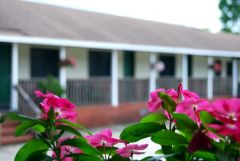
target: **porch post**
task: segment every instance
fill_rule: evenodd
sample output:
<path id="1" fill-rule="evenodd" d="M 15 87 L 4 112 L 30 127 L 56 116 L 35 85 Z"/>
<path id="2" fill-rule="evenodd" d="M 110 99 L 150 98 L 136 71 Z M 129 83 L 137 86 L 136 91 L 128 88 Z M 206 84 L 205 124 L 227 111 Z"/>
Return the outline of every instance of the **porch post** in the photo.
<path id="1" fill-rule="evenodd" d="M 154 66 L 156 63 L 157 62 L 157 58 L 156 53 L 150 53 L 150 60 L 149 58 L 150 64 L 150 69 L 149 84 L 149 93 L 155 90 L 156 90 L 156 81 L 157 77 L 156 68 L 155 70 Z"/>
<path id="2" fill-rule="evenodd" d="M 119 103 L 118 92 L 118 51 L 116 50 L 112 50 L 111 65 L 111 82 L 112 80 L 111 89 L 111 103 L 113 107 L 117 107 Z"/>
<path id="3" fill-rule="evenodd" d="M 184 89 L 188 89 L 188 55 L 182 55 L 182 81 L 183 87 Z"/>
<path id="4" fill-rule="evenodd" d="M 209 56 L 208 57 L 208 70 L 207 85 L 207 97 L 208 99 L 212 99 L 213 97 L 213 69 L 211 67 L 213 64 L 213 57 Z"/>
<path id="5" fill-rule="evenodd" d="M 59 70 L 59 78 L 60 84 L 65 90 L 66 88 L 66 80 L 67 82 L 66 77 L 66 67 L 61 66 Z M 60 61 L 63 60 L 67 59 L 66 58 L 66 48 L 64 47 L 60 47 L 60 51 L 59 58 L 60 56 Z"/>
<path id="6" fill-rule="evenodd" d="M 19 72 L 18 74 L 18 59 L 19 55 L 18 50 L 18 45 L 17 43 L 13 43 L 12 46 L 11 63 L 11 111 L 17 111 L 18 109 L 18 94 L 16 88 L 15 88 L 18 84 L 19 79 L 18 76 Z"/>
<path id="7" fill-rule="evenodd" d="M 232 65 L 233 63 L 232 67 L 232 71 L 233 75 L 232 80 L 232 95 L 233 97 L 237 97 L 238 95 L 238 60 L 237 59 L 233 59 Z"/>

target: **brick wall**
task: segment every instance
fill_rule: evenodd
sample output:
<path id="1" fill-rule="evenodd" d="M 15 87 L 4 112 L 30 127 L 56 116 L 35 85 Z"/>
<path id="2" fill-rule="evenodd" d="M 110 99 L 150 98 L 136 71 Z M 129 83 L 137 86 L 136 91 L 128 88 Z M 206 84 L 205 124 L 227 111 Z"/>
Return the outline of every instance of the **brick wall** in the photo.
<path id="1" fill-rule="evenodd" d="M 140 102 L 142 103 L 127 103 L 121 104 L 117 107 L 113 107 L 109 105 L 98 105 L 84 106 L 80 107 L 77 109 L 78 115 L 77 122 L 87 127 L 95 127 L 109 125 L 113 124 L 128 123 L 135 122 L 139 121 L 141 117 L 141 113 L 145 110 L 146 110 L 146 105 L 145 101 L 144 103 Z"/>

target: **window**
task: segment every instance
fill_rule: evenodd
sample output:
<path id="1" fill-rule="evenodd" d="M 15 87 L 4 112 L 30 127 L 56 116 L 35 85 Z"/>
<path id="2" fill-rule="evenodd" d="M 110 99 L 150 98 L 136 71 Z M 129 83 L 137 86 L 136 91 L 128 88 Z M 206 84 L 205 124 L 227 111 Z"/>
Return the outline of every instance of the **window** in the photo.
<path id="1" fill-rule="evenodd" d="M 0 43 L 0 110 L 5 110 L 9 108 L 10 96 L 10 90 L 11 84 L 10 86 L 11 78 L 11 46 L 10 44 Z"/>
<path id="2" fill-rule="evenodd" d="M 110 76 L 111 74 L 111 52 L 109 51 L 101 51 L 95 50 L 97 51 L 90 51 L 89 54 L 89 75 L 92 76 Z"/>
<path id="3" fill-rule="evenodd" d="M 227 70 L 226 68 L 227 72 L 226 71 L 227 75 L 228 76 L 232 76 L 232 61 L 228 61 L 230 62 L 227 62 Z"/>
<path id="4" fill-rule="evenodd" d="M 31 51 L 31 77 L 45 77 L 49 75 L 50 74 L 57 77 L 59 73 L 59 51 L 55 49 L 46 49 L 36 48 L 32 48 Z"/>
<path id="5" fill-rule="evenodd" d="M 133 77 L 134 75 L 134 69 L 135 63 L 134 58 L 135 60 L 134 52 L 132 51 L 125 51 L 124 54 L 124 76 L 127 77 Z"/>
<path id="6" fill-rule="evenodd" d="M 159 60 L 163 62 L 165 66 L 165 69 L 161 72 L 160 73 L 161 76 L 174 76 L 175 74 L 175 56 L 169 55 L 161 55 Z"/>
<path id="7" fill-rule="evenodd" d="M 192 69 L 193 71 L 192 67 L 193 69 L 192 62 L 192 55 L 188 55 L 188 76 L 192 76 Z"/>

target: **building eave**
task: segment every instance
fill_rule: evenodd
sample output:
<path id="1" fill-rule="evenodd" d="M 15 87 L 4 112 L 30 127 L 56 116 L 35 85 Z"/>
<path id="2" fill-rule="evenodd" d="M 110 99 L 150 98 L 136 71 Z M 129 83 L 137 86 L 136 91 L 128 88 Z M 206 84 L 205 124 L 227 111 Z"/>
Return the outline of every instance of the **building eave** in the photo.
<path id="1" fill-rule="evenodd" d="M 193 48 L 179 47 L 163 46 L 149 45 L 139 44 L 117 43 L 111 42 L 89 41 L 76 40 L 64 39 L 51 38 L 35 37 L 24 36 L 8 35 L 4 35 L 0 34 L 0 42 L 11 43 L 27 44 L 36 45 L 40 45 L 57 46 L 85 48 L 101 49 L 114 50 L 128 50 L 141 52 L 154 53 L 165 53 L 183 55 L 189 54 L 190 55 L 208 56 L 212 56 L 231 57 L 240 58 L 240 51 L 235 51 L 217 50 L 201 49 Z"/>

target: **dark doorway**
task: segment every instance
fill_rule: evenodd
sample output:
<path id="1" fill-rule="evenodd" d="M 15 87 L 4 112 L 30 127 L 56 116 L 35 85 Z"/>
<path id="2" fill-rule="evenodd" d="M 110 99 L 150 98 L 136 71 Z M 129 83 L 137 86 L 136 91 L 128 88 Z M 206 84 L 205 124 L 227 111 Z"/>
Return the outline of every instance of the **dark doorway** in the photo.
<path id="1" fill-rule="evenodd" d="M 228 76 L 232 76 L 232 70 L 233 66 L 232 65 L 232 61 L 228 61 L 227 64 L 227 69 L 226 67 L 227 73 L 226 71 L 227 75 Z"/>
<path id="2" fill-rule="evenodd" d="M 161 72 L 160 73 L 161 76 L 174 76 L 175 74 L 175 56 L 169 55 L 161 55 L 160 57 L 160 61 L 162 61 L 164 63 L 165 67 L 165 69 Z"/>
<path id="3" fill-rule="evenodd" d="M 41 78 L 49 76 L 47 75 L 52 75 L 56 77 L 58 77 L 59 73 L 59 50 L 55 49 L 46 49 L 36 48 L 32 48 L 31 51 L 31 77 L 36 77 Z"/>
<path id="4" fill-rule="evenodd" d="M 11 76 L 11 45 L 9 44 L 0 43 L 0 111 L 7 110 L 9 109 L 10 105 L 10 94 Z"/>
<path id="5" fill-rule="evenodd" d="M 135 55 L 133 51 L 124 51 L 124 76 L 127 77 L 134 77 L 134 70 L 135 62 L 134 58 L 135 60 Z"/>
<path id="6" fill-rule="evenodd" d="M 89 74 L 91 77 L 96 76 L 110 76 L 111 74 L 111 52 L 107 51 L 90 51 L 89 54 Z"/>

